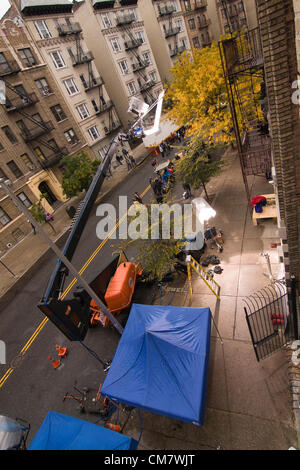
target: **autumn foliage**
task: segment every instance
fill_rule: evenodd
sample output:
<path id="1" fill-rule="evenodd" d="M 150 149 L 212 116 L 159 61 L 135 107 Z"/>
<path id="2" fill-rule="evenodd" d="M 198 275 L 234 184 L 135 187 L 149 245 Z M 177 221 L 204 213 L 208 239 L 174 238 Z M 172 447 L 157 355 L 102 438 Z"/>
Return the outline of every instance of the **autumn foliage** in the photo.
<path id="1" fill-rule="evenodd" d="M 189 128 L 188 135 L 195 139 L 200 139 L 211 144 L 228 144 L 235 141 L 235 137 L 223 69 L 218 44 L 214 43 L 209 47 L 194 50 L 192 55 L 185 51 L 175 63 L 171 71 L 173 77 L 171 81 L 166 87 L 166 101 L 169 105 L 165 116 L 180 126 L 188 124 Z M 258 93 L 260 86 L 260 80 L 252 77 L 252 83 L 248 85 L 248 92 L 253 98 L 253 92 Z M 239 99 L 238 94 L 241 78 L 237 76 L 233 93 L 237 93 L 234 97 L 236 104 Z M 238 106 L 236 106 L 237 118 L 243 128 L 243 117 Z M 251 107 L 256 108 L 255 98 Z M 247 95 L 247 90 L 244 85 L 244 91 Z"/>

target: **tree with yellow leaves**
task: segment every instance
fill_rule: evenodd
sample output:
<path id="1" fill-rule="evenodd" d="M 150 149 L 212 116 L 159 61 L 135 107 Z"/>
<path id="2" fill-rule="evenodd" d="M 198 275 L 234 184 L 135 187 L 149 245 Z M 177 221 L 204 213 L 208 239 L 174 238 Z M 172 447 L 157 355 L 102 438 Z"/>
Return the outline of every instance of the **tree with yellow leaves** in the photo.
<path id="1" fill-rule="evenodd" d="M 213 43 L 211 47 L 193 50 L 193 55 L 185 51 L 175 63 L 171 71 L 173 79 L 166 87 L 165 99 L 169 105 L 166 112 L 166 118 L 173 120 L 179 126 L 188 124 L 188 135 L 196 139 L 200 139 L 210 144 L 228 144 L 235 141 L 235 137 L 226 86 L 218 44 Z M 255 95 L 259 93 L 261 80 L 253 76 L 251 86 L 249 81 L 249 94 L 253 94 L 253 103 L 247 106 L 257 107 Z M 243 127 L 243 117 L 238 106 L 236 106 L 237 118 Z M 237 89 L 241 78 L 237 76 L 235 85 Z M 235 96 L 237 103 L 239 97 Z"/>

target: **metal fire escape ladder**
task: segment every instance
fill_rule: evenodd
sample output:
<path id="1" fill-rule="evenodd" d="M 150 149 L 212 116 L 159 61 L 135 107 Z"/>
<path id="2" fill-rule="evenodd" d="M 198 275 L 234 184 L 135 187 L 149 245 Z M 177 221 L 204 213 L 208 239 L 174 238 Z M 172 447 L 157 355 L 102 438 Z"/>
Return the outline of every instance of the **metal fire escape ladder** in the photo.
<path id="1" fill-rule="evenodd" d="M 226 16 L 227 24 L 229 27 L 229 34 L 232 36 L 234 33 L 232 22 L 232 14 L 230 13 L 228 3 L 230 3 L 230 0 L 221 0 L 221 4 Z M 243 6 L 243 10 L 245 13 L 245 9 L 243 0 L 242 0 L 238 3 L 241 3 Z M 248 24 L 246 21 L 245 28 L 248 32 Z M 239 23 L 239 31 L 241 30 L 240 25 Z"/>
<path id="2" fill-rule="evenodd" d="M 126 28 L 124 28 L 124 32 L 127 34 L 131 41 L 136 41 L 136 39 L 131 32 L 131 31 Z M 151 102 L 151 104 L 154 100 L 154 98 L 151 92 L 147 90 L 144 90 L 143 93 L 144 93 L 150 98 Z M 131 49 L 130 52 L 135 58 L 136 60 L 140 60 L 138 58 L 138 53 L 137 55 L 134 49 Z M 139 75 L 142 77 L 146 84 L 148 81 L 145 75 L 144 76 L 142 71 L 138 71 Z"/>
<path id="3" fill-rule="evenodd" d="M 44 130 L 49 130 L 43 123 L 38 120 L 34 118 L 23 110 L 17 108 L 16 112 L 17 112 L 24 117 L 43 129 Z M 58 149 L 42 139 L 39 137 L 35 137 L 37 138 L 33 139 L 37 141 L 49 149 L 55 152 L 57 152 Z M 23 97 L 22 93 L 17 90 L 11 85 L 6 81 L 4 80 L 6 88 L 10 89 L 13 93 L 17 94 L 20 98 L 24 98 Z"/>
<path id="4" fill-rule="evenodd" d="M 259 33 L 259 29 L 255 28 L 219 42 L 219 47 L 220 53 L 234 127 L 241 167 L 249 203 L 250 199 L 246 176 L 251 175 L 268 177 L 271 169 L 271 143 L 262 109 L 261 97 L 261 90 L 258 89 L 258 84 L 262 84 L 264 80 L 264 71 L 262 50 Z"/>

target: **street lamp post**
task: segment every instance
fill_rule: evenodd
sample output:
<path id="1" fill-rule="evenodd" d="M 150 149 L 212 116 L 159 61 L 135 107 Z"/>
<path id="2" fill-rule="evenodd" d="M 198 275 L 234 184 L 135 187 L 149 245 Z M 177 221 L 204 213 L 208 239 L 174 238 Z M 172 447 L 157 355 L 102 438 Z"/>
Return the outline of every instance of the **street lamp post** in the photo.
<path id="1" fill-rule="evenodd" d="M 15 195 L 9 186 L 11 181 L 0 178 L 0 186 L 6 193 L 11 199 L 19 210 L 24 214 L 29 221 L 35 227 L 38 232 L 58 257 L 70 271 L 74 276 L 81 284 L 86 291 L 95 301 L 101 310 L 102 313 L 108 316 L 110 320 L 119 333 L 122 334 L 123 330 L 121 325 L 102 302 L 98 296 L 91 288 L 84 278 L 79 274 L 72 264 L 59 249 L 53 241 L 51 240 L 24 205 L 22 203 Z"/>

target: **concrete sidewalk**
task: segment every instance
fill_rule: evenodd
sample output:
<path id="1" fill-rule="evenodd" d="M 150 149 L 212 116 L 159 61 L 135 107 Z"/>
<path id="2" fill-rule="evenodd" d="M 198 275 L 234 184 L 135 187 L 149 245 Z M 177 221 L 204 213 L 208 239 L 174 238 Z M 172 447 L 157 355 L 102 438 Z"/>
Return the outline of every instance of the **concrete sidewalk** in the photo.
<path id="1" fill-rule="evenodd" d="M 42 260 L 43 255 L 45 255 L 50 248 L 41 237 L 31 232 L 18 243 L 5 253 L 0 259 L 0 298 L 5 294 L 37 263 Z M 76 208 L 85 195 L 81 197 L 76 197 L 69 200 L 58 208 L 54 213 L 54 222 L 51 223 L 55 230 L 54 232 L 50 225 L 45 223 L 43 227 L 46 232 L 53 241 L 58 242 L 62 237 L 67 236 L 72 221 L 66 212 L 66 208 L 73 206 Z M 113 157 L 112 168 L 112 176 L 106 178 L 97 198 L 96 204 L 106 195 L 111 191 L 133 171 L 137 171 L 134 169 L 128 171 L 125 159 L 122 165 L 117 166 L 115 159 Z M 129 152 L 135 159 L 137 166 L 142 163 L 149 154 L 148 150 L 142 144 Z"/>
<path id="2" fill-rule="evenodd" d="M 287 450 L 292 446 L 299 449 L 299 444 L 289 388 L 289 367 L 288 352 L 283 348 L 261 362 L 257 362 L 245 318 L 243 298 L 256 292 L 270 283 L 266 261 L 260 254 L 263 250 L 270 254 L 272 271 L 275 277 L 279 272 L 280 266 L 276 248 L 271 248 L 271 242 L 279 242 L 278 231 L 272 220 L 264 219 L 255 228 L 249 213 L 238 157 L 233 153 L 227 156 L 227 167 L 221 176 L 213 179 L 208 186 L 208 191 L 212 205 L 217 213 L 211 224 L 224 232 L 224 251 L 218 254 L 216 247 L 207 250 L 203 256 L 214 254 L 219 257 L 223 270 L 222 274 L 215 274 L 214 279 L 221 285 L 220 302 L 195 272 L 193 276 L 193 295 L 191 303 L 186 285 L 183 293 L 176 293 L 171 305 L 201 307 L 210 307 L 217 329 L 212 324 L 212 330 L 206 414 L 204 427 L 193 426 L 148 413 L 143 411 L 143 433 L 139 449 L 192 449 L 257 450 Z M 251 196 L 272 193 L 274 188 L 263 178 L 249 177 Z M 136 416 L 126 427 L 125 434 L 137 437 L 139 433 L 139 423 Z M 169 292 L 155 302 L 167 305 L 171 297 Z"/>

